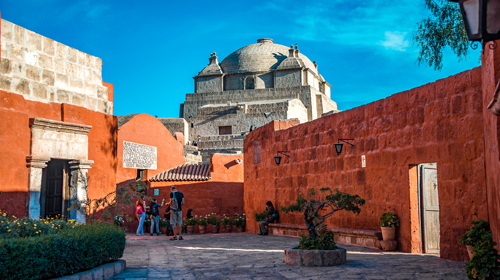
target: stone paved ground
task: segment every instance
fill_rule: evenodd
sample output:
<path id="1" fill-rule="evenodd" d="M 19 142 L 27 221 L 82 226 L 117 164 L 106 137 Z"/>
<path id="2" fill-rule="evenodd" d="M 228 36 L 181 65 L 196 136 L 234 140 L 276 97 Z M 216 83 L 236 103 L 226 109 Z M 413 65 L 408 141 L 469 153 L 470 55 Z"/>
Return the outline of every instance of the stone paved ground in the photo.
<path id="1" fill-rule="evenodd" d="M 298 238 L 271 236 L 263 236 L 247 233 L 229 233 L 220 234 L 187 235 L 183 241 L 169 241 L 166 236 L 137 236 L 131 234 L 127 235 L 127 244 L 123 258 L 127 263 L 127 269 L 113 279 L 230 279 L 451 279 L 466 279 L 464 267 L 465 263 L 441 259 L 435 256 L 393 252 L 391 253 L 373 249 L 342 245 L 347 251 L 347 263 L 341 266 L 331 267 L 299 267 L 289 266 L 283 263 L 283 248 L 297 246 Z"/>

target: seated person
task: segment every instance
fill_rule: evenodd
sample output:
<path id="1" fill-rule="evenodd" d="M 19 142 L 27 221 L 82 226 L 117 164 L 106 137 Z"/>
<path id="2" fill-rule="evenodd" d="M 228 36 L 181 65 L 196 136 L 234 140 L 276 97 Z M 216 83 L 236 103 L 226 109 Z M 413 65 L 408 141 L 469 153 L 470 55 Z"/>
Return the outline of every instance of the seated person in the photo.
<path id="1" fill-rule="evenodd" d="M 269 223 L 273 223 L 279 219 L 279 213 L 275 210 L 273 205 L 271 201 L 267 201 L 269 202 L 266 202 L 266 211 L 267 215 L 266 220 L 262 221 L 259 222 L 260 231 L 259 235 L 268 235 L 268 232 L 266 227 Z"/>

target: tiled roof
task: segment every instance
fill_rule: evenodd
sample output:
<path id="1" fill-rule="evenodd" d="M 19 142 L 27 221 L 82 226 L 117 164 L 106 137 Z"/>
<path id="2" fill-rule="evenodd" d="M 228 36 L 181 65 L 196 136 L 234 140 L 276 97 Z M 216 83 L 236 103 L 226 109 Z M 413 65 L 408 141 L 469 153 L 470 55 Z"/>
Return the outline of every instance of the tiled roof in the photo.
<path id="1" fill-rule="evenodd" d="M 158 174 L 148 180 L 150 181 L 154 181 L 158 182 L 163 181 L 202 181 L 211 179 L 210 174 L 210 169 L 209 164 L 184 164 L 179 166 L 178 166 Z"/>

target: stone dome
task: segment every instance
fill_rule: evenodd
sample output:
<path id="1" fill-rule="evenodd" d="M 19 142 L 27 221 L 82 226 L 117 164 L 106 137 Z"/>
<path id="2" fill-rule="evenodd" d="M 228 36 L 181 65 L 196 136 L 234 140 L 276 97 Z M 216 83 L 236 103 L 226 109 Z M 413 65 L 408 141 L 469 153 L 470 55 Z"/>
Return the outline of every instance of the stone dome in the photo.
<path id="1" fill-rule="evenodd" d="M 229 74 L 251 72 L 271 71 L 277 68 L 280 63 L 288 57 L 290 47 L 284 46 L 285 45 L 274 44 L 272 39 L 258 39 L 257 43 L 248 45 L 237 50 L 229 55 L 221 62 L 220 66 L 225 74 Z M 299 53 L 299 57 L 303 62 L 305 67 L 311 69 L 313 72 L 318 73 L 313 63 L 303 54 Z"/>

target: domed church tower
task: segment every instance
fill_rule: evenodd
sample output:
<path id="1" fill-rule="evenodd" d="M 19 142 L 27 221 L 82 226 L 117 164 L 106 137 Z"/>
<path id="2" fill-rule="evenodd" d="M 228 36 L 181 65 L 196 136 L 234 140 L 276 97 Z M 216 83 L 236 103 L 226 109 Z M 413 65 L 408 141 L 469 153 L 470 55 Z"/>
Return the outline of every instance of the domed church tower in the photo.
<path id="1" fill-rule="evenodd" d="M 181 106 L 180 117 L 185 119 L 188 124 L 189 132 L 187 136 L 189 141 L 196 141 L 200 135 L 201 139 L 198 147 L 203 155 L 204 162 L 209 159 L 209 155 L 218 152 L 242 152 L 244 133 L 249 131 L 251 127 L 255 128 L 266 124 L 273 120 L 298 119 L 301 123 L 313 120 L 328 112 L 337 112 L 337 104 L 329 98 L 331 85 L 319 74 L 317 64 L 299 52 L 297 45 L 288 47 L 273 43 L 273 39 L 258 39 L 256 44 L 251 44 L 239 49 L 232 53 L 219 63 L 215 52 L 211 54 L 208 65 L 195 78 L 195 93 L 186 94 L 186 100 Z"/>

